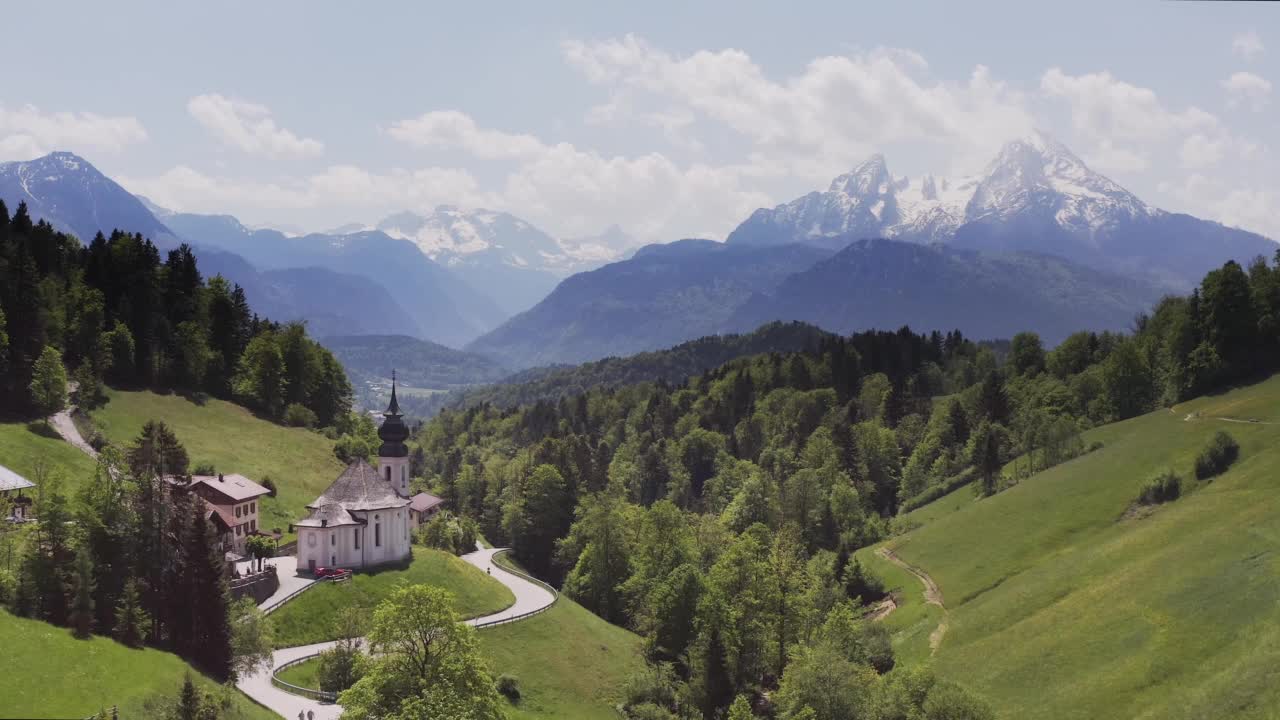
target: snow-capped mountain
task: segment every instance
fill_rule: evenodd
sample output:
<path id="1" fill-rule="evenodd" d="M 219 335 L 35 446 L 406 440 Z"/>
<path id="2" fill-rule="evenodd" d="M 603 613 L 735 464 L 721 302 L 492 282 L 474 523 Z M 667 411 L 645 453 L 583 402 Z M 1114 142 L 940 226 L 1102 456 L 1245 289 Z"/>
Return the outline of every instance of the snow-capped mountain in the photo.
<path id="1" fill-rule="evenodd" d="M 176 245 L 176 237 L 141 201 L 104 175 L 84 159 L 70 152 L 55 152 L 32 160 L 0 163 L 0 197 L 12 211 L 21 202 L 26 202 L 30 216 L 44 219 L 58 229 L 75 235 L 86 244 L 100 231 L 109 235 L 114 228 L 141 233 L 160 246 Z"/>
<path id="2" fill-rule="evenodd" d="M 529 223 L 508 213 L 482 209 L 466 210 L 451 206 L 439 206 L 427 216 L 405 211 L 386 217 L 375 228 L 393 237 L 410 240 L 433 260 L 451 269 L 476 287 L 485 288 L 505 311 L 515 313 L 528 309 L 548 294 L 563 277 L 621 257 L 622 251 L 611 251 L 600 243 L 561 242 Z"/>
<path id="3" fill-rule="evenodd" d="M 796 242 L 834 247 L 852 236 L 894 238 L 918 242 L 941 242 L 988 250 L 1047 252 L 1102 268 L 1152 275 L 1170 286 L 1185 286 L 1197 281 L 1204 272 L 1232 258 L 1243 262 L 1258 254 L 1271 255 L 1276 245 L 1260 235 L 1153 208 L 1111 180 L 1091 170 L 1064 145 L 1038 132 L 1006 144 L 980 175 L 969 177 L 893 177 L 883 156 L 876 155 L 847 174 L 835 179 L 826 192 L 815 192 L 772 209 L 758 209 L 729 236 L 729 242 L 768 244 Z"/>

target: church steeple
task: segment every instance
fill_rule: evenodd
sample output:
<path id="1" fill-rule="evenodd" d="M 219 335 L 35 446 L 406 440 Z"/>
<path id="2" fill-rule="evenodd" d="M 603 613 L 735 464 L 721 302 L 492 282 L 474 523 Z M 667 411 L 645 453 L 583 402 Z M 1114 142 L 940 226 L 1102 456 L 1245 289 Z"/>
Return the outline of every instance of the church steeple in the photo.
<path id="1" fill-rule="evenodd" d="M 388 407 L 384 413 L 384 420 L 377 433 L 382 441 L 378 453 L 379 457 L 407 457 L 408 449 L 405 443 L 409 436 L 409 430 L 404 421 L 397 401 L 395 373 L 393 369 L 393 383 L 390 402 Z"/>

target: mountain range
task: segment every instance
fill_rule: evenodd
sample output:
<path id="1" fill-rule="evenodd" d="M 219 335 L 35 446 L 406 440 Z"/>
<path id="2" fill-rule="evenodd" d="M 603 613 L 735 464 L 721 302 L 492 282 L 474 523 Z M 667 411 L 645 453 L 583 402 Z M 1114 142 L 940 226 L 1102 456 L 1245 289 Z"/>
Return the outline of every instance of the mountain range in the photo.
<path id="1" fill-rule="evenodd" d="M 27 202 L 31 213 L 83 238 L 118 227 L 145 234 L 164 249 L 186 241 L 198 248 L 202 270 L 242 284 L 257 312 L 279 320 L 306 319 L 315 335 L 407 335 L 491 356 L 500 366 L 518 369 L 554 363 L 574 363 L 662 348 L 710 334 L 749 331 L 769 321 L 806 321 L 837 332 L 908 324 L 920 330 L 955 328 L 980 339 L 1036 328 L 1050 343 L 1077 329 L 1124 330 L 1163 293 L 1184 290 L 1226 260 L 1274 254 L 1277 245 L 1261 235 L 1153 207 L 1089 167 L 1065 147 L 1040 132 L 1007 144 L 981 173 L 970 177 L 895 177 L 879 154 L 832 181 L 826 190 L 754 212 L 722 242 L 693 239 L 643 247 L 623 259 L 636 243 L 616 226 L 595 237 L 557 239 L 509 213 L 441 206 L 425 214 L 397 213 L 371 226 L 353 224 L 307 236 L 247 227 L 231 216 L 175 213 L 135 197 L 72 153 L 55 153 L 33 161 L 0 164 L 0 200 Z"/>
<path id="2" fill-rule="evenodd" d="M 1088 266 L 1135 275 L 1178 290 L 1190 288 L 1209 270 L 1232 258 L 1245 263 L 1260 253 L 1269 256 L 1277 245 L 1259 234 L 1151 207 L 1113 181 L 1091 170 L 1063 144 L 1039 132 L 1006 144 L 980 175 L 960 178 L 892 176 L 883 155 L 875 155 L 849 173 L 835 178 L 825 192 L 814 192 L 774 208 L 757 210 L 727 237 L 730 244 L 781 244 L 799 242 L 835 248 L 848 238 L 890 238 L 923 243 L 939 242 L 966 248 L 993 251 L 1032 251 L 1057 255 Z"/>

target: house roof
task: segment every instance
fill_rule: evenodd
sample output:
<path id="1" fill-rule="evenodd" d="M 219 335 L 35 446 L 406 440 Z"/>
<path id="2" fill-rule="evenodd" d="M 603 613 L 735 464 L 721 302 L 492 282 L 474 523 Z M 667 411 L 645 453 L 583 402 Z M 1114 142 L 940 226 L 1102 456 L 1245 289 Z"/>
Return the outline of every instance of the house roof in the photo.
<path id="1" fill-rule="evenodd" d="M 341 475 L 316 500 L 307 506 L 312 509 L 321 508 L 329 504 L 338 504 L 348 511 L 378 510 L 404 507 L 409 504 L 409 500 L 399 495 L 392 485 L 381 478 L 376 469 L 363 459 L 357 459 L 348 465 Z"/>
<path id="2" fill-rule="evenodd" d="M 413 511 L 420 512 L 424 512 L 445 502 L 442 498 L 423 492 L 415 495 L 411 498 L 410 507 Z"/>
<path id="3" fill-rule="evenodd" d="M 191 487 L 205 486 L 227 497 L 233 502 L 241 502 L 250 500 L 264 495 L 268 495 L 270 491 L 261 485 L 239 474 L 233 474 L 211 476 L 193 476 L 191 480 Z"/>
<path id="4" fill-rule="evenodd" d="M 201 499 L 204 504 L 207 511 L 206 518 L 212 521 L 217 518 L 226 529 L 234 528 L 238 522 L 235 518 L 230 508 L 221 507 L 206 500 Z"/>
<path id="5" fill-rule="evenodd" d="M 35 487 L 34 483 L 6 467 L 0 464 L 0 491 L 19 490 Z"/>
<path id="6" fill-rule="evenodd" d="M 366 523 L 355 518 L 341 505 L 330 503 L 317 508 L 312 508 L 308 517 L 301 521 L 295 523 L 295 527 L 337 527 L 344 526 L 365 525 Z"/>

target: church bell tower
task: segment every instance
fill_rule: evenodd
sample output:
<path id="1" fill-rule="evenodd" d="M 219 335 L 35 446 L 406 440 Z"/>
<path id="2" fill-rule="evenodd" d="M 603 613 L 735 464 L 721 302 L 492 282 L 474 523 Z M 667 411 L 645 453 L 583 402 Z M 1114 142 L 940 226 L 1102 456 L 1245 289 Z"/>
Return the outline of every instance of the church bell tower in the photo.
<path id="1" fill-rule="evenodd" d="M 377 433 L 382 442 L 379 448 L 379 472 L 383 480 L 391 484 L 398 494 L 404 497 L 408 497 L 409 464 L 408 449 L 405 443 L 409 436 L 409 430 L 404 421 L 398 405 L 395 374 L 393 369 L 393 384 L 389 406 L 383 414 L 385 418 Z"/>

